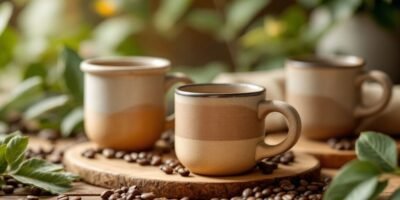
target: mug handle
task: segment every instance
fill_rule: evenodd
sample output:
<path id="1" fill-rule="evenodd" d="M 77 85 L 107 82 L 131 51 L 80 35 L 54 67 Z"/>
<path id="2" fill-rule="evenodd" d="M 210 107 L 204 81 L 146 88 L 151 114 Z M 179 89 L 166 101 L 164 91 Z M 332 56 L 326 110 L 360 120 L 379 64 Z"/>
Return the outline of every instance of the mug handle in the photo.
<path id="1" fill-rule="evenodd" d="M 386 107 L 388 103 L 391 98 L 392 92 L 392 83 L 388 76 L 384 73 L 380 71 L 376 70 L 371 70 L 373 71 L 366 72 L 358 76 L 355 83 L 357 88 L 361 91 L 361 87 L 364 82 L 368 80 L 371 80 L 376 82 L 381 85 L 382 89 L 383 87 L 383 92 L 381 97 L 379 101 L 375 104 L 370 106 L 365 106 L 361 104 L 356 107 L 354 113 L 355 118 L 362 118 L 370 116 L 375 114 L 381 111 Z"/>
<path id="2" fill-rule="evenodd" d="M 173 86 L 178 83 L 182 83 L 187 84 L 193 83 L 193 81 L 183 73 L 178 72 L 176 73 L 166 75 L 165 86 L 165 90 L 166 92 Z M 175 118 L 174 113 L 173 113 L 166 117 L 165 122 L 165 130 L 173 129 L 174 127 Z"/>
<path id="3" fill-rule="evenodd" d="M 288 150 L 295 145 L 299 138 L 301 133 L 301 122 L 300 117 L 297 111 L 290 105 L 282 101 L 270 100 L 264 100 L 258 104 L 258 118 L 263 121 L 267 116 L 269 114 L 273 112 L 278 112 L 282 114 L 287 120 L 288 126 L 288 130 L 287 137 L 280 143 L 275 145 L 271 145 L 267 144 L 264 140 L 257 144 L 256 151 L 256 157 L 255 155 L 256 160 L 260 160 L 266 157 L 271 157 L 279 154 L 284 152 Z"/>

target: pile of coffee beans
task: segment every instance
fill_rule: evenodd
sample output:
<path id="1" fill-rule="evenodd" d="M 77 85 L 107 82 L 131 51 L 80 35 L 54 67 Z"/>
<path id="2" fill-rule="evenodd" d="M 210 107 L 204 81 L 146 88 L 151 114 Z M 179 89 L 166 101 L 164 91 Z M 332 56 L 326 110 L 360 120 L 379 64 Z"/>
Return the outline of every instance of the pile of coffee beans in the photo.
<path id="1" fill-rule="evenodd" d="M 47 149 L 43 148 L 40 148 L 36 149 L 28 148 L 26 152 L 25 151 L 25 155 L 27 159 L 32 158 L 38 158 L 46 160 L 55 164 L 61 164 L 63 159 L 64 151 L 60 150 L 55 150 L 54 147 L 52 147 Z"/>
<path id="2" fill-rule="evenodd" d="M 278 182 L 270 186 L 265 187 L 261 187 L 257 186 L 252 188 L 247 188 L 242 191 L 240 195 L 232 197 L 220 198 L 222 197 L 211 198 L 211 200 L 259 200 L 257 199 L 264 200 L 321 200 L 323 196 L 323 192 L 326 191 L 327 187 L 331 180 L 329 177 L 325 177 L 318 181 L 308 181 L 304 179 L 292 181 L 285 179 Z M 102 192 L 100 196 L 102 200 L 115 200 L 119 199 L 128 200 L 167 200 L 167 197 L 157 197 L 154 193 L 150 192 L 142 192 L 137 186 L 125 187 L 109 190 Z M 189 200 L 189 197 L 184 197 L 180 198 L 173 198 L 176 199 L 185 200 Z"/>
<path id="3" fill-rule="evenodd" d="M 160 170 L 164 172 L 166 174 L 173 174 L 175 173 L 180 175 L 184 177 L 186 177 L 190 176 L 190 171 L 183 166 L 177 159 L 168 159 L 163 162 L 164 163 L 160 166 Z"/>
<path id="4" fill-rule="evenodd" d="M 327 144 L 332 148 L 334 149 L 343 151 L 344 150 L 354 150 L 355 148 L 355 138 L 329 138 L 331 139 L 327 140 Z"/>
<path id="5" fill-rule="evenodd" d="M 135 199 L 142 200 L 152 200 L 156 198 L 155 194 L 151 192 L 142 192 L 137 186 L 133 186 L 127 187 L 123 186 L 123 187 L 111 190 L 107 190 L 101 193 L 100 197 L 104 200 L 121 200 L 119 199 L 128 200 L 137 200 Z"/>
<path id="6" fill-rule="evenodd" d="M 261 172 L 265 174 L 270 174 L 276 169 L 277 169 L 279 164 L 288 165 L 294 162 L 295 160 L 295 156 L 293 152 L 291 151 L 289 151 L 282 154 L 267 158 L 265 158 L 259 162 L 257 164 L 257 168 L 260 169 Z"/>
<path id="7" fill-rule="evenodd" d="M 91 159 L 95 159 L 97 155 L 101 155 L 109 159 L 120 159 L 125 161 L 129 163 L 136 163 L 142 166 L 160 166 L 160 170 L 167 174 L 178 174 L 182 176 L 186 177 L 190 175 L 190 171 L 183 166 L 177 159 L 163 159 L 163 157 L 166 153 L 157 149 L 147 152 L 141 151 L 143 152 L 131 152 L 119 151 L 112 149 L 108 148 L 102 149 L 88 149 L 84 151 L 81 155 L 86 158 Z"/>
<path id="8" fill-rule="evenodd" d="M 226 199 L 235 200 L 251 199 L 275 200 L 321 200 L 323 196 L 323 192 L 327 189 L 327 186 L 330 182 L 330 178 L 326 177 L 319 181 L 314 181 L 310 182 L 304 179 L 298 180 L 299 181 L 282 180 L 272 186 L 264 187 L 259 187 L 247 188 L 243 190 L 241 195 L 229 198 L 212 198 L 212 200 Z"/>

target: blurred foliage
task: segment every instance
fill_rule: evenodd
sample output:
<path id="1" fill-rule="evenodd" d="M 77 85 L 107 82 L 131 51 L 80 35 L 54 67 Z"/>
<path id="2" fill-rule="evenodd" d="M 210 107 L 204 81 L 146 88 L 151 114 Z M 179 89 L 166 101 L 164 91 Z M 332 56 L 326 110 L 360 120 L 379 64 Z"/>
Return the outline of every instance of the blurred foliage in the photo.
<path id="1" fill-rule="evenodd" d="M 143 48 L 146 43 L 138 42 L 139 35 L 151 32 L 170 41 L 177 38 L 180 32 L 189 29 L 208 35 L 213 42 L 224 44 L 231 54 L 231 60 L 210 60 L 203 66 L 174 66 L 173 71 L 181 71 L 193 77 L 196 82 L 209 82 L 218 74 L 227 70 L 236 71 L 265 70 L 282 67 L 285 58 L 295 55 L 312 53 L 317 42 L 333 25 L 359 12 L 368 13 L 380 24 L 389 30 L 398 32 L 400 28 L 400 4 L 398 0 L 300 0 L 292 4 L 282 12 L 275 14 L 265 13 L 272 0 L 207 0 L 211 7 L 196 5 L 200 3 L 192 0 L 162 0 L 158 1 L 140 0 L 95 0 L 91 1 L 77 0 L 7 0 L 0 4 L 0 71 L 0 78 L 12 83 L 20 82 L 8 96 L 0 108 L 0 119 L 5 120 L 16 111 L 26 120 L 35 120 L 41 128 L 54 128 L 60 130 L 65 137 L 82 129 L 83 77 L 78 65 L 83 58 L 107 55 L 136 55 L 145 54 Z M 207 52 L 188 46 L 188 51 L 207 54 Z"/>

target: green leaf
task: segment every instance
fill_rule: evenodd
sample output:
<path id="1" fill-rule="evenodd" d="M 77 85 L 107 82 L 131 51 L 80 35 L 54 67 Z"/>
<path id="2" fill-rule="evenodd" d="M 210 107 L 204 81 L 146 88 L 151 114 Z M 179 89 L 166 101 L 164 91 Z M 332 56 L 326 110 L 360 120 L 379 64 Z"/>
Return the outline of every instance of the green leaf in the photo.
<path id="1" fill-rule="evenodd" d="M 125 41 L 133 34 L 140 32 L 144 26 L 143 22 L 135 18 L 124 16 L 119 17 L 115 17 L 107 19 L 102 22 L 98 25 L 96 27 L 93 32 L 93 40 L 96 50 L 95 50 L 98 54 L 103 55 L 114 54 L 115 50 Z"/>
<path id="2" fill-rule="evenodd" d="M 8 23 L 10 19 L 12 14 L 13 8 L 12 4 L 9 2 L 4 2 L 0 4 L 0 35 L 1 35 L 7 26 Z"/>
<path id="3" fill-rule="evenodd" d="M 388 184 L 388 180 L 383 180 L 385 181 L 380 181 L 377 186 L 377 187 L 374 192 L 374 193 L 370 199 L 377 199 L 377 197 L 378 197 L 380 193 L 382 193 Z"/>
<path id="4" fill-rule="evenodd" d="M 389 198 L 389 200 L 400 200 L 400 188 L 396 189 L 396 190 Z"/>
<path id="5" fill-rule="evenodd" d="M 345 200 L 366 200 L 370 199 L 373 195 L 375 190 L 377 189 L 378 183 L 378 177 L 373 177 L 369 179 L 366 179 L 368 180 L 362 182 L 358 185 L 348 194 L 346 196 Z"/>
<path id="6" fill-rule="evenodd" d="M 362 160 L 373 162 L 383 170 L 387 172 L 391 172 L 395 170 L 397 166 L 397 149 L 396 142 L 390 137 L 380 133 L 374 132 L 366 132 L 362 134 L 356 142 L 356 152 L 359 159 Z"/>
<path id="7" fill-rule="evenodd" d="M 30 64 L 24 71 L 23 74 L 23 78 L 26 79 L 31 77 L 35 77 L 35 76 L 43 78 L 43 79 L 46 78 L 47 72 L 47 70 L 45 66 L 41 63 L 32 63 L 34 64 Z"/>
<path id="8" fill-rule="evenodd" d="M 55 172 L 56 167 L 48 167 L 48 164 L 43 161 L 36 159 L 30 159 L 23 162 L 18 170 L 11 174 L 10 175 L 17 180 L 23 183 L 27 184 L 31 184 L 46 190 L 50 192 L 59 194 L 65 192 L 71 188 L 71 181 L 75 179 L 76 176 L 74 176 L 69 173 L 59 172 Z"/>
<path id="9" fill-rule="evenodd" d="M 66 137 L 70 136 L 70 135 L 77 126 L 83 122 L 83 111 L 81 107 L 78 107 L 67 114 L 66 118 L 65 116 L 61 123 L 61 132 L 64 137 Z"/>
<path id="10" fill-rule="evenodd" d="M 367 161 L 354 160 L 344 166 L 339 172 L 333 180 L 330 185 L 328 189 L 324 195 L 324 200 L 343 200 L 346 196 L 348 194 L 361 183 L 369 179 L 377 176 L 381 174 L 379 168 L 372 163 Z"/>
<path id="11" fill-rule="evenodd" d="M 49 97 L 38 102 L 31 106 L 25 111 L 24 116 L 25 119 L 33 119 L 38 117 L 48 112 L 53 110 L 64 106 L 68 103 L 69 99 L 67 95 L 61 95 L 57 96 Z"/>
<path id="12" fill-rule="evenodd" d="M 82 60 L 82 58 L 73 50 L 67 47 L 65 47 L 62 52 L 62 60 L 64 73 L 64 77 L 65 83 L 67 87 L 70 92 L 78 102 L 83 102 L 83 92 L 84 88 L 83 77 L 83 73 L 80 69 L 80 64 Z"/>
<path id="13" fill-rule="evenodd" d="M 10 166 L 14 169 L 19 166 L 19 165 L 22 161 L 24 158 L 24 154 L 28 145 L 28 137 L 24 136 L 17 135 L 13 137 L 12 137 L 10 141 L 7 143 L 6 158 L 7 161 Z"/>
<path id="14" fill-rule="evenodd" d="M 227 40 L 233 39 L 237 34 L 240 31 L 247 25 L 250 23 L 250 22 L 257 14 L 259 12 L 269 4 L 270 0 L 234 0 L 230 5 L 227 11 L 226 22 L 225 26 L 223 28 L 222 36 Z"/>
<path id="15" fill-rule="evenodd" d="M 155 15 L 155 19 L 154 23 L 157 30 L 164 33 L 172 29 L 172 28 L 175 24 L 183 15 L 189 7 L 191 3 L 191 0 L 162 0 L 158 10 L 156 11 Z"/>
<path id="16" fill-rule="evenodd" d="M 223 20 L 220 14 L 213 10 L 209 9 L 195 9 L 190 12 L 189 12 L 187 18 L 186 16 L 186 20 L 187 24 L 198 30 L 206 32 L 213 34 L 217 33 L 223 25 Z"/>
<path id="17" fill-rule="evenodd" d="M 47 172 L 58 172 L 62 170 L 64 170 L 63 169 L 62 165 L 58 165 L 56 164 L 50 163 L 44 160 L 35 158 L 31 158 L 33 159 L 29 159 L 29 164 L 30 167 L 35 169 L 36 171 Z M 28 162 L 28 161 L 24 161 L 27 162 Z M 18 168 L 17 171 L 19 170 Z M 22 168 L 22 165 L 21 166 Z"/>
<path id="18" fill-rule="evenodd" d="M 0 138 L 0 142 L 1 146 L 2 144 L 6 144 L 6 146 L 8 142 L 14 137 L 18 135 L 21 135 L 21 132 L 20 131 L 16 131 L 14 132 L 6 135 L 2 135 L 2 137 Z"/>
<path id="19" fill-rule="evenodd" d="M 5 171 L 7 168 L 8 164 L 6 158 L 6 154 L 7 146 L 6 144 L 2 144 L 1 146 L 0 144 L 0 174 L 5 172 Z"/>
<path id="20" fill-rule="evenodd" d="M 0 115 L 4 115 L 8 110 L 16 110 L 21 109 L 25 107 L 38 99 L 43 93 L 42 83 L 42 79 L 39 77 L 33 77 L 28 79 L 17 85 L 10 95 L 5 104 L 3 104 L 0 108 Z"/>

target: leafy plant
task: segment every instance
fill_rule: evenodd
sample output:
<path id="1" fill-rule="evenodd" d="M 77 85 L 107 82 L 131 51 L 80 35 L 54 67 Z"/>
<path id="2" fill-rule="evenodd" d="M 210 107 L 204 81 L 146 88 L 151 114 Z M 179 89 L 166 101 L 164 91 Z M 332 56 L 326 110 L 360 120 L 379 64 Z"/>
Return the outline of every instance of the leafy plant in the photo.
<path id="1" fill-rule="evenodd" d="M 52 193 L 63 193 L 70 189 L 72 181 L 76 180 L 78 177 L 70 173 L 62 171 L 63 167 L 60 165 L 53 164 L 41 159 L 33 158 L 29 159 L 25 159 L 25 154 L 28 144 L 28 137 L 21 136 L 19 132 L 15 132 L 0 139 L 0 185 L 4 184 L 4 176 L 10 176 L 23 183 L 36 186 Z"/>
<path id="2" fill-rule="evenodd" d="M 370 200 L 377 199 L 380 193 L 384 190 L 388 183 L 388 175 L 400 176 L 400 169 L 397 165 L 397 149 L 396 142 L 390 137 L 380 133 L 372 132 L 362 133 L 356 143 L 357 160 L 352 161 L 344 166 L 335 177 L 324 195 L 324 199 L 329 200 Z M 389 198 L 393 200 L 398 200 L 400 196 L 400 188 Z"/>

